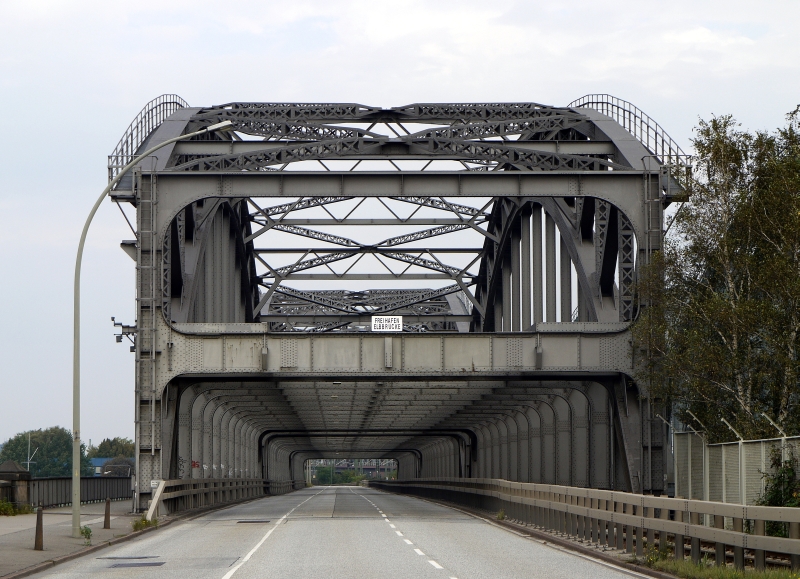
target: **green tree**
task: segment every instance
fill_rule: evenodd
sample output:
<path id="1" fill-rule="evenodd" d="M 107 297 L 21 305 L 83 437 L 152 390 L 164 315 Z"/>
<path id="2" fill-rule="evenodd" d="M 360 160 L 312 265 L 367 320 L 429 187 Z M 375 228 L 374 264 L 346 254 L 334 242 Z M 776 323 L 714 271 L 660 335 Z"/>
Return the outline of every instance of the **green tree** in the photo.
<path id="1" fill-rule="evenodd" d="M 36 477 L 56 477 L 71 476 L 72 454 L 73 437 L 70 431 L 61 427 L 53 427 L 46 429 L 42 429 L 30 431 L 30 445 L 31 453 L 36 453 L 30 466 L 31 476 Z M 28 447 L 28 431 L 16 435 L 5 442 L 0 453 L 0 463 L 11 459 L 26 467 Z M 85 445 L 81 445 L 81 476 L 93 476 L 91 464 L 86 454 Z"/>
<path id="2" fill-rule="evenodd" d="M 105 438 L 98 446 L 93 446 L 88 449 L 88 458 L 114 458 L 121 457 L 130 458 L 134 457 L 135 451 L 135 446 L 133 441 L 127 438 L 120 437 L 116 437 L 112 439 Z"/>
<path id="3" fill-rule="evenodd" d="M 636 378 L 649 386 L 652 396 L 675 401 L 680 419 L 699 428 L 689 411 L 698 417 L 714 440 L 731 440 L 732 434 L 719 418 L 724 417 L 742 434 L 749 437 L 776 436 L 776 432 L 760 414 L 767 413 L 788 431 L 800 431 L 796 409 L 800 393 L 798 382 L 798 340 L 800 336 L 800 140 L 798 136 L 798 111 L 794 111 L 786 128 L 773 134 L 743 132 L 729 115 L 701 122 L 693 142 L 697 153 L 694 176 L 685 184 L 692 197 L 677 211 L 663 250 L 640 275 L 639 294 L 643 308 L 633 329 L 636 342 L 645 356 Z"/>

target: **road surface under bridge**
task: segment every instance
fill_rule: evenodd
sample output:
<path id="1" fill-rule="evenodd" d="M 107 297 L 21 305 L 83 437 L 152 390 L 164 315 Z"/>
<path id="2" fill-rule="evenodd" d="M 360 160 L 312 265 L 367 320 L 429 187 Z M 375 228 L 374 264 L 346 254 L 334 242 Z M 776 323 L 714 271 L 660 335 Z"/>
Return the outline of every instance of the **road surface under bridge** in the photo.
<path id="1" fill-rule="evenodd" d="M 634 378 L 634 367 L 647 353 L 633 343 L 629 328 L 639 309 L 634 294 L 637 274 L 662 244 L 665 207 L 685 195 L 676 177 L 687 168 L 681 150 L 652 119 L 631 104 L 605 95 L 590 95 L 561 108 L 532 103 L 425 103 L 389 108 L 352 104 L 233 103 L 194 108 L 173 94 L 151 101 L 129 127 L 109 161 L 110 178 L 138 152 L 199 129 L 229 120 L 233 129 L 170 144 L 140 163 L 110 194 L 113 201 L 135 208 L 135 238 L 121 244 L 137 266 L 137 324 L 122 329 L 136 343 L 136 501 L 141 509 L 161 500 L 166 508 L 186 508 L 206 501 L 191 484 L 239 484 L 225 499 L 252 495 L 256 480 L 269 492 L 296 488 L 307 460 L 340 458 L 395 459 L 399 477 L 479 477 L 655 493 L 664 491 L 669 460 L 663 409 Z M 372 331 L 373 316 L 403 317 L 395 332 Z M 217 486 L 208 500 L 222 500 Z"/>
<path id="2" fill-rule="evenodd" d="M 523 578 L 571 579 L 578 577 L 613 579 L 640 575 L 526 538 L 459 511 L 415 498 L 388 494 L 362 487 L 322 486 L 237 505 L 182 522 L 57 567 L 33 577 L 81 578 L 86 577 L 191 577 L 201 579 L 227 579 L 307 577 L 341 577 L 414 579 Z"/>

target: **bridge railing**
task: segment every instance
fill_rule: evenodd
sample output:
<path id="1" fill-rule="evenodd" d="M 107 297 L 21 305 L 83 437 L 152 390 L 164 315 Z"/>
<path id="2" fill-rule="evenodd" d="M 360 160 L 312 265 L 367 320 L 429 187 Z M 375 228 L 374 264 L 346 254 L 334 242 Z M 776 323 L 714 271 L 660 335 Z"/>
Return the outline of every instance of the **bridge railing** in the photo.
<path id="1" fill-rule="evenodd" d="M 633 104 L 629 102 L 607 94 L 588 94 L 570 103 L 567 107 L 574 108 L 592 108 L 612 118 L 626 129 L 665 164 L 676 165 L 682 165 L 686 164 L 688 157 L 681 148 L 666 132 L 659 124 Z"/>
<path id="2" fill-rule="evenodd" d="M 49 507 L 70 505 L 72 501 L 72 477 L 48 477 L 46 478 L 34 478 L 28 481 L 28 503 L 33 506 Z M 125 476 L 121 477 L 80 477 L 80 488 L 81 504 L 104 501 L 107 497 L 113 500 L 131 499 L 133 495 L 131 477 Z"/>
<path id="3" fill-rule="evenodd" d="M 163 504 L 166 513 L 172 513 L 263 496 L 278 495 L 305 488 L 305 480 L 277 481 L 273 480 L 220 478 L 222 479 L 181 479 L 161 481 L 153 494 L 146 517 L 151 520 Z"/>
<path id="4" fill-rule="evenodd" d="M 168 117 L 176 111 L 189 106 L 185 100 L 174 94 L 163 94 L 147 103 L 128 127 L 108 159 L 108 176 L 110 181 L 134 158 L 138 149 L 151 133 L 156 128 Z"/>
<path id="5" fill-rule="evenodd" d="M 789 565 L 795 570 L 800 569 L 800 508 L 765 507 L 727 504 L 715 502 L 651 496 L 611 491 L 490 479 L 440 478 L 371 482 L 369 486 L 388 491 L 447 501 L 490 512 L 504 511 L 509 518 L 585 541 L 622 550 L 642 556 L 646 546 L 656 546 L 662 550 L 671 549 L 676 559 L 683 559 L 688 551 L 695 562 L 699 562 L 703 554 L 702 544 L 713 543 L 717 564 L 726 564 L 731 557 L 736 568 L 742 569 L 747 558 L 758 569 L 764 569 L 767 563 Z M 766 536 L 767 529 L 773 534 L 783 534 L 788 536 Z"/>

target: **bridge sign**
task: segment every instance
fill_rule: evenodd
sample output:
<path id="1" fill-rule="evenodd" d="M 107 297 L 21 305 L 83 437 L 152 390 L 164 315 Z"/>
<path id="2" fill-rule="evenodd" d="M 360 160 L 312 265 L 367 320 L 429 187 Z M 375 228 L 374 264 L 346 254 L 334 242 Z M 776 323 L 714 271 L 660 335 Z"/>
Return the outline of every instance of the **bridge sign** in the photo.
<path id="1" fill-rule="evenodd" d="M 403 328 L 402 316 L 372 316 L 372 331 L 377 332 L 402 332 Z"/>

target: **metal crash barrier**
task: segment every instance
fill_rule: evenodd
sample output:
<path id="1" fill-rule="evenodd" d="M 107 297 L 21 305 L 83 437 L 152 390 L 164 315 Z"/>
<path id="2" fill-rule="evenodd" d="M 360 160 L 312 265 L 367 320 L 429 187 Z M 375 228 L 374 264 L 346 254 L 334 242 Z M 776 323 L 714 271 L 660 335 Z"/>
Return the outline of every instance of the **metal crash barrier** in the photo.
<path id="1" fill-rule="evenodd" d="M 496 512 L 503 510 L 508 518 L 600 545 L 605 545 L 642 556 L 647 546 L 673 550 L 676 559 L 683 559 L 688 551 L 693 561 L 699 562 L 704 554 L 703 544 L 713 543 L 712 551 L 717 564 L 725 564 L 731 557 L 736 568 L 743 569 L 747 558 L 758 569 L 764 569 L 767 563 L 791 566 L 794 571 L 800 569 L 800 509 L 739 505 L 553 485 L 514 482 L 496 479 L 438 478 L 371 482 L 369 486 L 387 491 L 447 501 L 478 509 Z M 767 524 L 787 531 L 788 537 L 766 536 Z"/>

